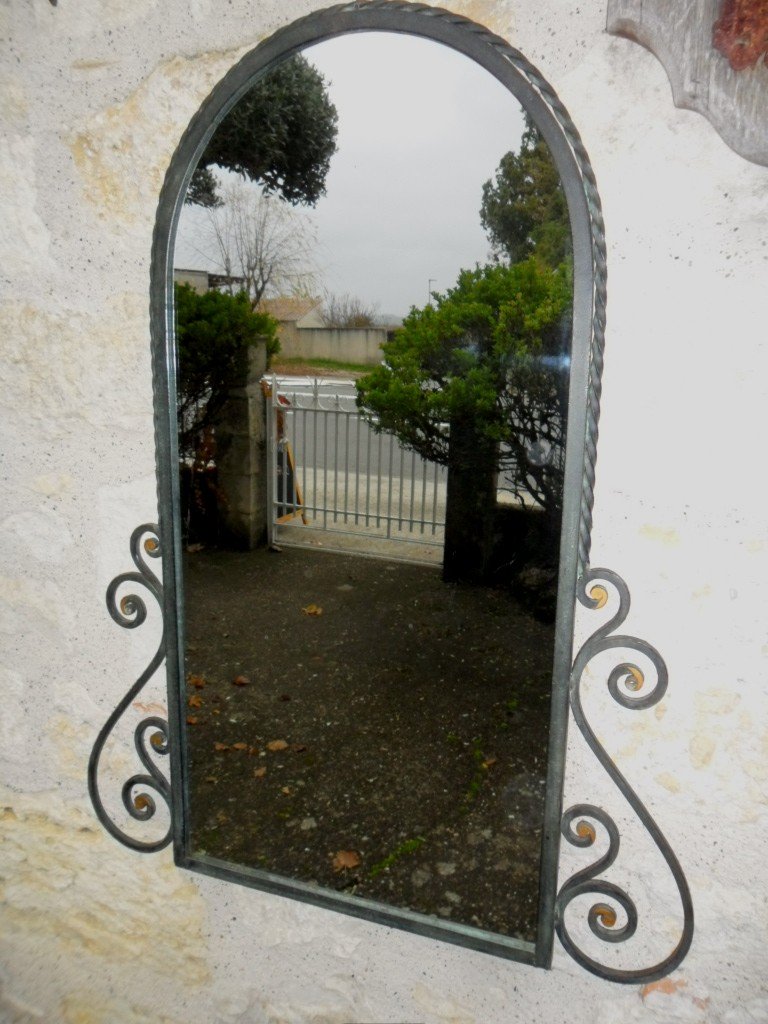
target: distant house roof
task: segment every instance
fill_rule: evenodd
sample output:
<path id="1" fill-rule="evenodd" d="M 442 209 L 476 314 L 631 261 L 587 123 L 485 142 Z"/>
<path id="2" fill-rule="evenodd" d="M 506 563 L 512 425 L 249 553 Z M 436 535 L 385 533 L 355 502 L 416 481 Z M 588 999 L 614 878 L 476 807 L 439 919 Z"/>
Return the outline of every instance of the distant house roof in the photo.
<path id="1" fill-rule="evenodd" d="M 273 316 L 277 320 L 283 322 L 299 322 L 313 312 L 319 309 L 322 300 L 318 297 L 296 297 L 283 296 L 270 299 L 262 299 L 259 308 Z"/>

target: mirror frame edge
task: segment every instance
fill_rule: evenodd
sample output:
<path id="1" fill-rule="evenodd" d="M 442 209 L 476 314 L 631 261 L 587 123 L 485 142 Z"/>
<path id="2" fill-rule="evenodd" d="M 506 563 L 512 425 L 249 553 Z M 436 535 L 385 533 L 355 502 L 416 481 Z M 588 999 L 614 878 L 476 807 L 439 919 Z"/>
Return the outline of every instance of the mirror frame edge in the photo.
<path id="1" fill-rule="evenodd" d="M 584 544 L 588 555 L 591 503 L 585 516 L 583 495 L 594 482 L 594 453 L 588 442 L 588 413 L 594 382 L 595 318 L 604 316 L 604 303 L 595 303 L 596 267 L 605 266 L 605 249 L 599 203 L 593 175 L 577 133 L 560 100 L 535 68 L 503 39 L 467 18 L 425 5 L 377 0 L 316 11 L 276 32 L 252 49 L 218 82 L 189 123 L 170 162 L 160 195 L 152 244 L 150 312 L 160 543 L 163 556 L 163 605 L 169 713 L 172 835 L 176 865 L 432 937 L 548 968 L 553 954 L 568 714 L 568 685 L 572 661 L 577 582 L 584 570 Z M 173 288 L 173 259 L 176 229 L 189 180 L 208 141 L 225 116 L 261 75 L 305 47 L 332 37 L 359 31 L 399 32 L 440 42 L 474 60 L 509 89 L 536 123 L 550 149 L 566 193 L 571 224 L 574 259 L 573 325 L 562 524 L 544 826 L 542 834 L 538 923 L 536 943 L 522 942 L 462 925 L 432 924 L 428 917 L 319 890 L 285 879 L 232 866 L 190 853 L 186 755 L 182 556 L 175 402 L 176 393 Z M 582 151 L 575 155 L 574 138 Z"/>

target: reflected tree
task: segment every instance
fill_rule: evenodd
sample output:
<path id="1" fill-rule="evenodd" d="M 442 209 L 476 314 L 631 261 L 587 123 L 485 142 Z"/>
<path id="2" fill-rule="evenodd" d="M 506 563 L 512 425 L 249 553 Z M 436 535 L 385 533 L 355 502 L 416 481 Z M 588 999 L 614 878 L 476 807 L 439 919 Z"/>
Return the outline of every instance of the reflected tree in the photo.
<path id="1" fill-rule="evenodd" d="M 341 295 L 326 293 L 324 298 L 322 312 L 323 321 L 327 327 L 339 329 L 354 328 L 367 328 L 375 326 L 378 312 L 378 305 L 369 303 L 347 293 Z"/>
<path id="2" fill-rule="evenodd" d="M 534 256 L 511 266 L 494 264 L 461 272 L 456 285 L 443 294 L 433 293 L 434 303 L 412 311 L 384 349 L 384 363 L 358 382 L 358 400 L 375 429 L 393 431 L 402 443 L 425 458 L 448 466 L 448 500 L 444 562 L 445 579 L 492 580 L 499 570 L 497 499 L 498 476 L 505 473 L 519 502 L 538 507 L 545 530 L 559 525 L 562 474 L 556 452 L 562 448 L 568 364 L 562 359 L 564 326 L 571 301 L 571 276 L 568 266 L 552 269 Z"/>
<path id="3" fill-rule="evenodd" d="M 220 267 L 227 281 L 230 294 L 241 289 L 247 294 L 254 309 L 265 296 L 285 294 L 314 294 L 319 276 L 315 263 L 316 238 L 314 228 L 306 212 L 295 209 L 251 183 L 234 181 L 219 190 L 223 200 L 220 206 L 209 209 L 206 236 L 203 242 L 206 246 L 205 256 Z"/>
<path id="4" fill-rule="evenodd" d="M 195 458 L 204 436 L 215 424 L 232 386 L 241 382 L 249 349 L 260 344 L 266 344 L 268 355 L 278 350 L 276 321 L 266 313 L 254 312 L 245 292 L 232 295 L 213 290 L 200 294 L 188 285 L 175 284 L 176 334 L 178 357 L 177 392 L 177 415 L 180 458 L 190 460 Z"/>
<path id="5" fill-rule="evenodd" d="M 266 345 L 268 356 L 278 349 L 276 321 L 266 313 L 254 312 L 246 292 L 231 295 L 213 290 L 200 294 L 189 286 L 177 284 L 175 288 L 176 332 L 178 359 L 177 386 L 177 415 L 182 516 L 187 541 L 215 541 L 219 539 L 220 507 L 224 497 L 220 491 L 218 471 L 221 456 L 219 431 L 227 404 L 235 390 L 241 389 L 246 378 L 250 350 L 260 345 Z"/>
<path id="6" fill-rule="evenodd" d="M 447 465 L 449 471 L 443 568 L 445 579 L 491 581 L 517 573 L 528 563 L 553 563 L 557 561 L 565 439 L 572 274 L 571 240 L 567 206 L 556 165 L 534 122 L 527 114 L 520 148 L 504 155 L 493 177 L 484 183 L 480 216 L 492 247 L 493 264 L 461 272 L 456 285 L 423 309 L 414 309 L 384 351 L 386 362 L 358 384 L 358 399 L 376 429 L 392 430 L 404 444 L 428 459 Z M 500 483 L 514 498 L 514 506 L 502 514 L 497 501 Z"/>
<path id="7" fill-rule="evenodd" d="M 549 266 L 556 267 L 570 259 L 572 248 L 567 204 L 557 169 L 546 144 L 531 118 L 526 114 L 524 131 L 518 153 L 510 151 L 502 158 L 493 178 L 484 183 L 480 213 L 481 222 L 489 238 L 495 258 L 501 262 L 515 263 L 534 254 Z"/>
<path id="8" fill-rule="evenodd" d="M 324 78 L 303 56 L 297 55 L 281 64 L 258 82 L 225 118 L 212 137 L 193 175 L 187 195 L 187 202 L 210 207 L 218 206 L 222 202 L 212 166 L 238 173 L 248 180 L 260 183 L 266 192 L 274 194 L 291 204 L 314 205 L 325 192 L 325 182 L 331 159 L 336 150 L 337 112 L 328 95 Z"/>

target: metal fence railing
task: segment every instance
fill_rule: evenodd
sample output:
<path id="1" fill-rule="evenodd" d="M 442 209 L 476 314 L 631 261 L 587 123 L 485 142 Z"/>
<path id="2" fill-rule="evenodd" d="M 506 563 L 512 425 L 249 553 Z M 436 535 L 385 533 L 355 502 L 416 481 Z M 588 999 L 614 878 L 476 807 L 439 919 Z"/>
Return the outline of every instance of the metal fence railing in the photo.
<path id="1" fill-rule="evenodd" d="M 310 543 L 319 533 L 358 538 L 358 549 L 383 554 L 396 542 L 430 548 L 443 548 L 446 499 L 446 469 L 402 447 L 393 434 L 375 431 L 357 409 L 353 382 L 309 380 L 278 381 L 274 377 L 267 391 L 267 428 L 270 541 L 284 543 Z"/>

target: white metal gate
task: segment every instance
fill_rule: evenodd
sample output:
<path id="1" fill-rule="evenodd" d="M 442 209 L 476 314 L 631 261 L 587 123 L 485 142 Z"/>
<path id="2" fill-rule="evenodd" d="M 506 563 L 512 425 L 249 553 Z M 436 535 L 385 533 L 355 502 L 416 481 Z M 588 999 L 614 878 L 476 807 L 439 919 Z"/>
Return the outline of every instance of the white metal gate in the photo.
<path id="1" fill-rule="evenodd" d="M 341 546 L 372 554 L 396 554 L 416 560 L 439 561 L 444 535 L 446 496 L 446 469 L 402 447 L 393 434 L 374 431 L 357 409 L 353 381 L 326 381 L 296 378 L 290 380 L 273 378 L 267 392 L 268 489 L 270 538 L 271 543 L 331 545 L 336 539 Z"/>

